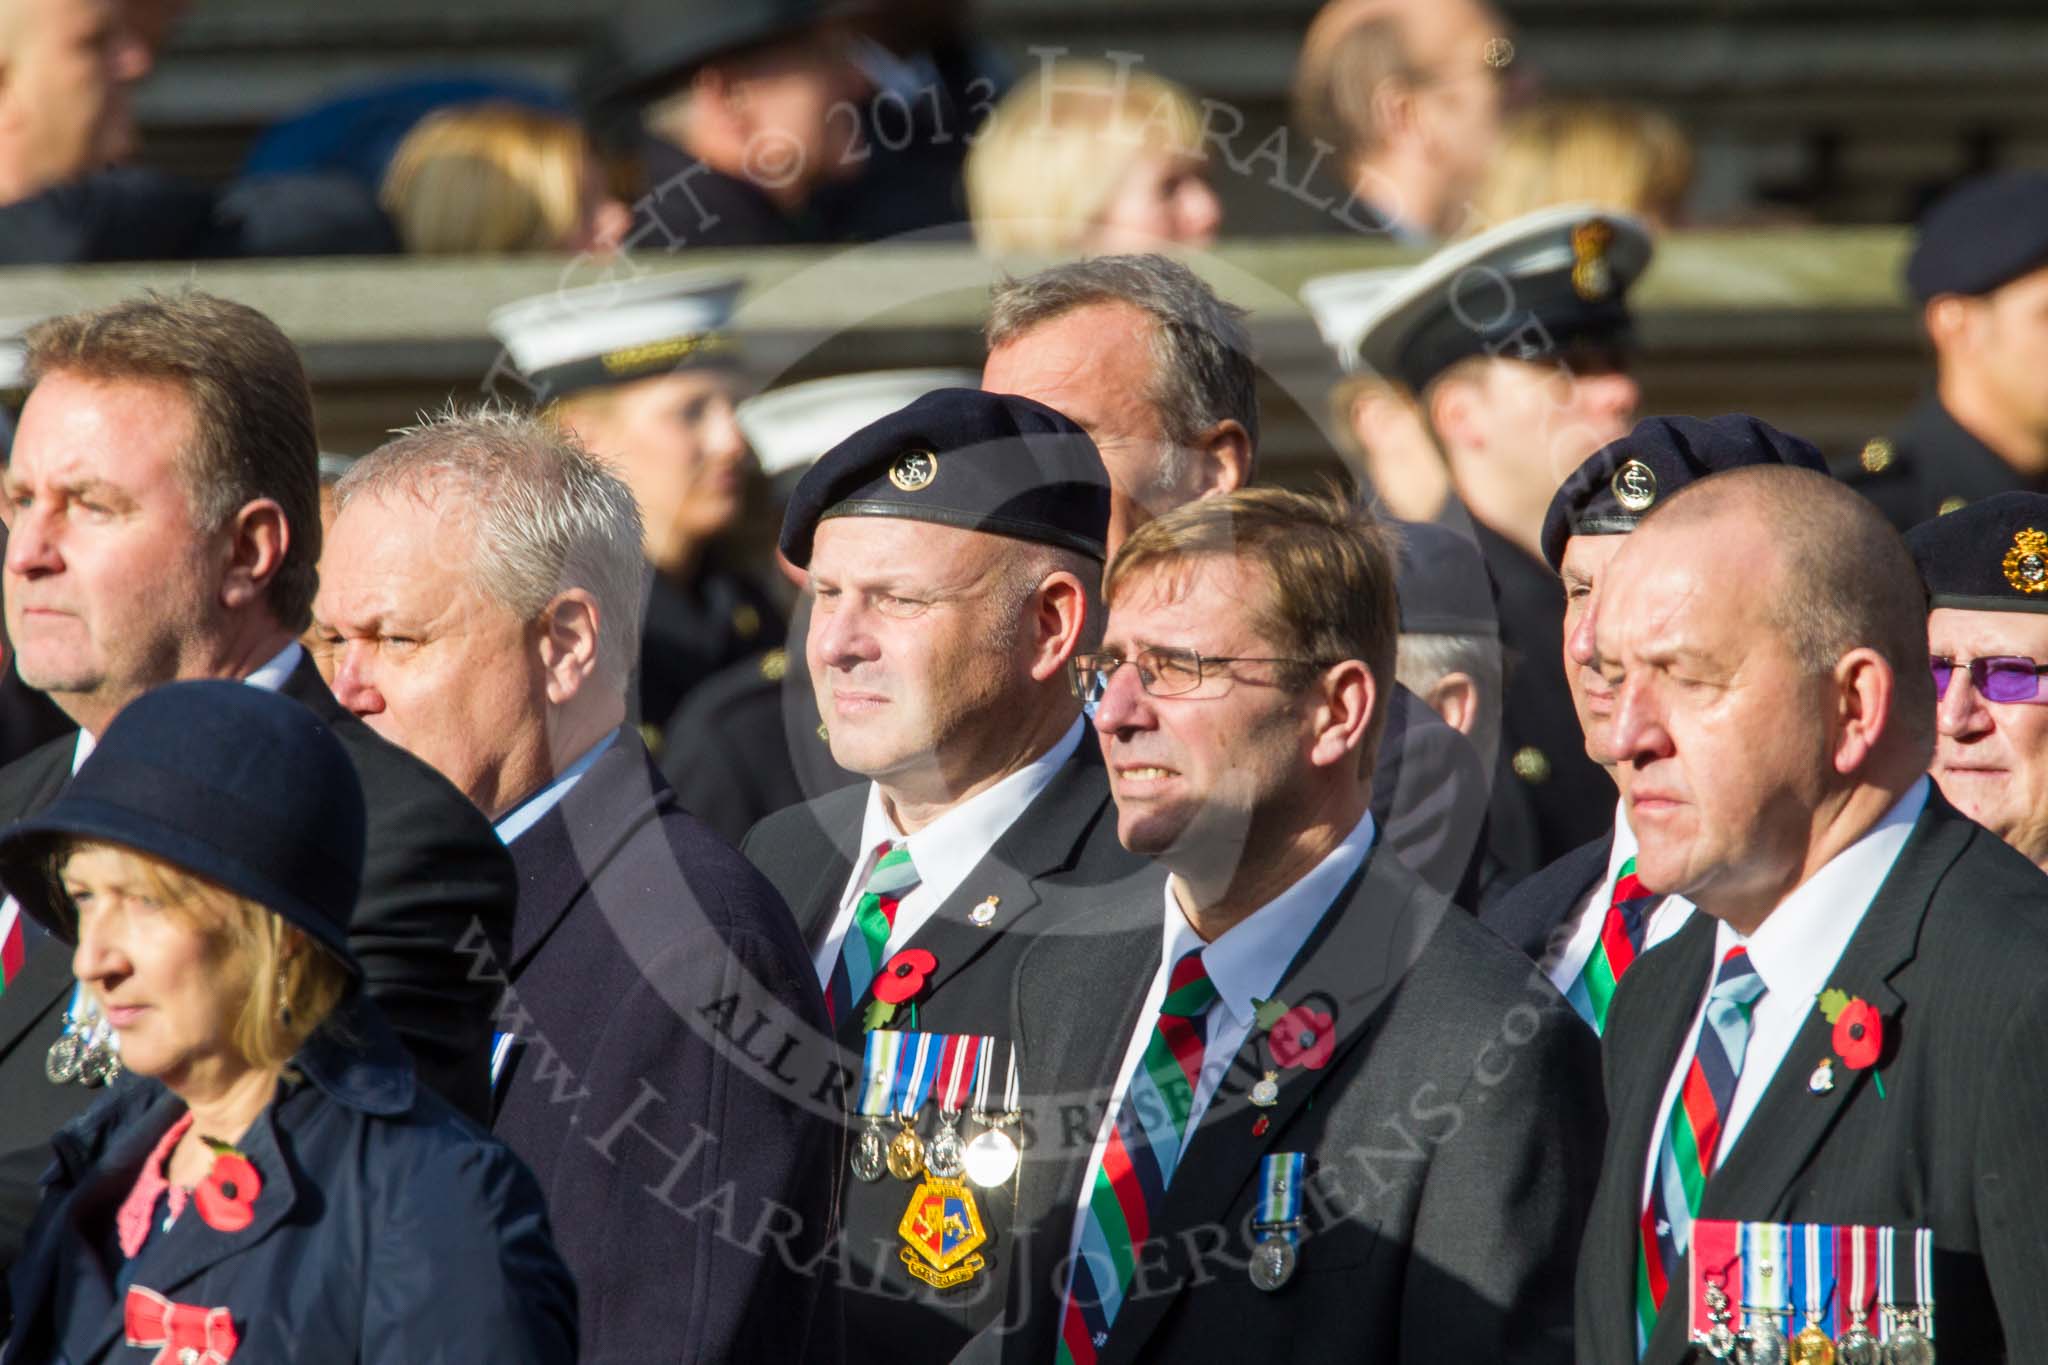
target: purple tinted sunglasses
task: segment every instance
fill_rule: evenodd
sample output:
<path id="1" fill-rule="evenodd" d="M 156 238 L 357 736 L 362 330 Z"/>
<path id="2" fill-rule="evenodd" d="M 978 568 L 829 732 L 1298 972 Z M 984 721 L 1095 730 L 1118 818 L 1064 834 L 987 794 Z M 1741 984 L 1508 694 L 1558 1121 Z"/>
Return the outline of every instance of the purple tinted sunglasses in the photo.
<path id="1" fill-rule="evenodd" d="M 2024 656 L 1990 656 L 1969 660 L 1964 666 L 1976 691 L 1987 701 L 2006 703 L 2036 701 L 2040 688 L 2040 675 L 2048 671 L 2048 667 Z M 1958 662 L 1946 657 L 1930 656 L 1930 665 L 1938 696 L 1945 696 Z"/>

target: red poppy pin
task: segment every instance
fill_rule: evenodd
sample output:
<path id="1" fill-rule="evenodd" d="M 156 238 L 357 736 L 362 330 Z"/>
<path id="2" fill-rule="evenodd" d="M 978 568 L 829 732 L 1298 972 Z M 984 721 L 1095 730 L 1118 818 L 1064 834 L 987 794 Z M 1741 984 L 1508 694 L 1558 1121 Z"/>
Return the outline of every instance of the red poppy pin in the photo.
<path id="1" fill-rule="evenodd" d="M 1852 1070 L 1872 1068 L 1880 1060 L 1884 1045 L 1883 1018 L 1877 1009 L 1861 997 L 1852 997 L 1840 989 L 1829 989 L 1819 996 L 1819 1010 L 1833 1026 L 1831 1045 L 1846 1067 Z"/>
<path id="2" fill-rule="evenodd" d="M 1320 1069 L 1328 1063 L 1334 1047 L 1334 1024 L 1331 1015 L 1301 1006 L 1287 1011 L 1268 1031 L 1267 1042 L 1275 1063 L 1282 1068 L 1305 1067 L 1312 1070 Z"/>
<path id="3" fill-rule="evenodd" d="M 893 1005 L 906 1003 L 924 989 L 929 975 L 937 966 L 936 957 L 929 951 L 911 948 L 900 951 L 886 963 L 873 982 L 872 993 L 876 999 Z"/>
<path id="4" fill-rule="evenodd" d="M 224 1307 L 211 1308 L 174 1303 L 155 1291 L 141 1286 L 131 1286 L 125 1299 L 123 1319 L 126 1343 L 135 1348 L 162 1347 L 150 1365 L 227 1365 L 240 1343 L 229 1310 Z"/>
<path id="5" fill-rule="evenodd" d="M 261 1178 L 254 1164 L 231 1145 L 211 1138 L 203 1138 L 215 1157 L 207 1177 L 192 1191 L 193 1204 L 202 1220 L 214 1230 L 233 1233 L 247 1228 L 253 1220 L 253 1205 L 262 1188 Z"/>

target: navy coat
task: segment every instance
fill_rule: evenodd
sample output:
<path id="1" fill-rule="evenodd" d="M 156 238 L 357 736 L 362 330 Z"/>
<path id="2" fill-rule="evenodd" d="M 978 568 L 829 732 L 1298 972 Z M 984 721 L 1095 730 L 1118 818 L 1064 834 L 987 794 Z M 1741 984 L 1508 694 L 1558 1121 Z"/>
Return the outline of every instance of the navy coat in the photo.
<path id="1" fill-rule="evenodd" d="M 841 1161 L 835 1062 L 819 990 L 795 923 L 775 890 L 736 852 L 680 808 L 634 729 L 625 727 L 557 806 L 510 844 L 521 885 L 501 1029 L 518 1037 L 498 1082 L 496 1133 L 535 1169 L 549 1202 L 562 1249 L 582 1291 L 582 1360 L 593 1365 L 696 1361 L 837 1361 L 838 1307 L 827 1278 L 810 1270 L 830 1240 Z"/>
<path id="2" fill-rule="evenodd" d="M 118 1273 L 178 1304 L 230 1310 L 238 1339 L 236 1361 L 292 1361 L 299 1365 L 559 1365 L 576 1360 L 576 1290 L 553 1244 L 540 1191 L 528 1169 L 500 1144 L 415 1081 L 411 1064 L 375 1007 L 362 1001 L 307 1043 L 293 1063 L 302 1079 L 287 1082 L 238 1144 L 263 1179 L 250 1226 L 236 1233 L 215 1231 L 190 1204 L 170 1230 L 154 1232 L 133 1262 L 121 1261 L 112 1221 L 153 1147 L 185 1111 L 184 1104 L 153 1080 L 122 1086 L 57 1133 L 43 1203 L 11 1280 L 13 1326 L 6 1365 L 145 1365 L 161 1348 L 126 1346 Z"/>

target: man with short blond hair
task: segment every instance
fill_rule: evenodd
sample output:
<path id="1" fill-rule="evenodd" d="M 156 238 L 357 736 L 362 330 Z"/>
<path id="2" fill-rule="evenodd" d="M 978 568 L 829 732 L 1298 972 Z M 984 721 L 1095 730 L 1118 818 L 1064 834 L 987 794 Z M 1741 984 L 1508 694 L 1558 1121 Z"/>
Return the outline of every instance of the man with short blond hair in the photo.
<path id="1" fill-rule="evenodd" d="M 513 869 L 482 818 L 431 769 L 373 735 L 337 703 L 295 637 L 307 619 L 321 543 L 311 396 L 295 349 L 273 322 L 247 306 L 203 293 L 152 294 L 42 323 L 28 334 L 30 389 L 4 479 L 9 528 L 4 569 L 7 626 L 22 679 L 48 694 L 81 728 L 0 770 L 0 818 L 20 818 L 49 803 L 120 708 L 155 685 L 186 678 L 234 678 L 290 695 L 329 724 L 357 764 L 370 812 L 364 877 L 350 943 L 365 969 L 366 988 L 406 1042 L 424 1080 L 475 1118 L 488 1117 L 489 1022 L 499 988 L 469 971 L 478 950 L 510 950 Z M 87 1086 L 46 1078 L 43 1056 L 61 1035 L 87 1048 L 106 1035 L 93 1011 L 73 998 L 68 955 L 48 939 L 27 936 L 24 964 L 0 996 L 0 1087 L 8 1096 L 0 1137 L 0 1251 L 8 1255 L 27 1220 L 51 1132 L 93 1098 Z M 20 924 L 0 906 L 0 937 Z"/>
<path id="2" fill-rule="evenodd" d="M 1374 741 L 1392 682 L 1397 624 L 1390 543 L 1369 514 L 1314 495 L 1259 488 L 1183 505 L 1135 531 L 1108 568 L 1104 645 L 1074 662 L 1110 775 L 1121 843 L 1159 865 L 1127 895 L 1059 921 L 1022 958 L 1015 1011 L 1039 1108 L 1039 1146 L 1025 1168 L 1023 1202 L 1045 1211 L 1017 1267 L 1010 1320 L 976 1344 L 1003 1361 L 1231 1360 L 1251 1341 L 1278 1354 L 1337 1359 L 1571 1361 L 1568 1283 L 1602 1137 L 1593 1042 L 1522 959 L 1387 854 L 1370 811 Z"/>
<path id="3" fill-rule="evenodd" d="M 494 1131 L 533 1168 L 558 1216 L 555 1237 L 582 1290 L 581 1343 L 585 1359 L 825 1358 L 836 1328 L 818 1278 L 795 1273 L 827 1240 L 838 1134 L 835 1114 L 732 1056 L 729 1020 L 760 1017 L 812 1040 L 824 1027 L 804 948 L 780 898 L 742 858 L 679 808 L 626 715 L 642 575 L 639 513 L 624 481 L 542 419 L 492 410 L 442 413 L 365 456 L 342 478 L 317 615 L 334 652 L 336 695 L 371 727 L 437 767 L 492 819 L 520 874 L 511 950 L 488 974 L 508 984 L 492 1066 Z M 690 1212 L 726 1197 L 743 1227 L 788 1218 L 790 1241 L 776 1252 L 710 1231 Z"/>

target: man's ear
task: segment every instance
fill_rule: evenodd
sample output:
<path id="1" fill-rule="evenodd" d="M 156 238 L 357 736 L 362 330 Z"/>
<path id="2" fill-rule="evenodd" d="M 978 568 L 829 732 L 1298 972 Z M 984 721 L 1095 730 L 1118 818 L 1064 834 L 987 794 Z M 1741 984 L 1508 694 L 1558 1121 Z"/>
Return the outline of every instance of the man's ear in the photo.
<path id="1" fill-rule="evenodd" d="M 1251 483 L 1254 459 L 1251 437 L 1243 425 L 1234 419 L 1225 419 L 1214 424 L 1198 438 L 1195 455 L 1198 462 L 1196 498 L 1229 494 Z"/>
<path id="2" fill-rule="evenodd" d="M 1323 699 L 1313 715 L 1309 762 L 1322 768 L 1356 758 L 1363 748 L 1380 688 L 1363 661 L 1347 660 L 1322 671 L 1319 683 Z"/>
<path id="3" fill-rule="evenodd" d="M 1061 570 L 1048 575 L 1039 585 L 1032 608 L 1035 626 L 1030 673 L 1034 680 L 1042 682 L 1052 679 L 1080 647 L 1088 626 L 1088 600 L 1084 586 L 1074 574 Z"/>
<path id="4" fill-rule="evenodd" d="M 594 595 L 582 588 L 569 588 L 558 594 L 543 610 L 538 625 L 538 646 L 548 702 L 559 707 L 573 699 L 597 669 L 602 614 Z"/>
<path id="5" fill-rule="evenodd" d="M 1473 732 L 1479 714 L 1479 691 L 1476 681 L 1467 673 L 1454 671 L 1442 675 L 1430 688 L 1424 698 L 1427 704 L 1450 726 L 1469 738 Z"/>
<path id="6" fill-rule="evenodd" d="M 229 523 L 224 573 L 220 591 L 220 604 L 230 609 L 241 609 L 260 600 L 283 565 L 291 543 L 291 529 L 280 503 L 264 497 L 245 504 Z"/>

